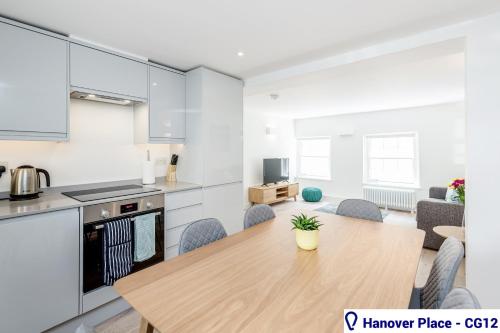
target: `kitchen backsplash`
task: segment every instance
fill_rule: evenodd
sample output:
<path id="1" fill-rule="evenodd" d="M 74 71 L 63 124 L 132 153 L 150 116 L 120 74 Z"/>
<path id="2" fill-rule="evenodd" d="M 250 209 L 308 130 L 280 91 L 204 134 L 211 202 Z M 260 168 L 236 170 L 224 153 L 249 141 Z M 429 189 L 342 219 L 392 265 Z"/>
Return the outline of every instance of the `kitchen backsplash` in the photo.
<path id="1" fill-rule="evenodd" d="M 155 175 L 164 177 L 170 156 L 170 145 L 164 144 L 149 144 L 140 145 L 134 144 L 133 129 L 133 106 L 123 106 L 87 101 L 71 100 L 70 111 L 70 130 L 71 136 L 69 142 L 0 141 L 0 163 L 8 162 L 8 168 L 14 168 L 20 165 L 27 164 L 48 170 L 51 176 L 52 186 L 59 186 L 107 181 L 141 178 L 142 174 L 142 162 L 146 157 L 146 149 L 150 150 L 152 159 L 157 159 Z M 10 184 L 10 171 L 2 175 L 0 179 L 0 191 L 8 191 Z"/>

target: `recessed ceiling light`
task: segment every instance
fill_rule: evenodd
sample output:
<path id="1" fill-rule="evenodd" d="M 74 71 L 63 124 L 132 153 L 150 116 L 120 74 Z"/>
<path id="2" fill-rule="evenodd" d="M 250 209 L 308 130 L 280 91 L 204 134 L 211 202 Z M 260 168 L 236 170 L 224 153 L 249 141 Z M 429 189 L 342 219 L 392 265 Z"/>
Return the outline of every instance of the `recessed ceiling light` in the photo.
<path id="1" fill-rule="evenodd" d="M 124 100 L 124 103 L 128 104 L 132 102 L 129 100 Z"/>
<path id="2" fill-rule="evenodd" d="M 88 97 L 91 98 L 95 98 L 95 95 L 93 94 L 89 94 Z"/>
<path id="3" fill-rule="evenodd" d="M 237 51 L 237 56 L 242 57 L 246 54 L 245 53 L 241 51 L 239 51 L 238 53 Z"/>

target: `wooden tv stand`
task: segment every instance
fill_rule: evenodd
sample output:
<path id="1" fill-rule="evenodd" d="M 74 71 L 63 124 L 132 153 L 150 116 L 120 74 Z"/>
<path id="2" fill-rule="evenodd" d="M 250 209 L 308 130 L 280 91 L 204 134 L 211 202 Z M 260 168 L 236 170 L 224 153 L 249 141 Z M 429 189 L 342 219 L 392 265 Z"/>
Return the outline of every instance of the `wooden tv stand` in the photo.
<path id="1" fill-rule="evenodd" d="M 278 184 L 254 186 L 249 188 L 249 201 L 253 204 L 270 204 L 283 201 L 293 197 L 295 201 L 299 191 L 299 183 L 280 183 Z"/>

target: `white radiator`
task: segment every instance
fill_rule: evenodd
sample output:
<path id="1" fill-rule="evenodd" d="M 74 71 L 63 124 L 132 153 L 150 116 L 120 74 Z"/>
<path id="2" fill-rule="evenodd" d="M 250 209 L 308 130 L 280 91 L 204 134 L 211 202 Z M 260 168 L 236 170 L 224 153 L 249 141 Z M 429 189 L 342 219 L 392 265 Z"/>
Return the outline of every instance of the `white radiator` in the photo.
<path id="1" fill-rule="evenodd" d="M 376 203 L 380 207 L 387 209 L 389 208 L 393 209 L 410 211 L 412 212 L 416 210 L 416 191 L 412 189 L 398 189 L 394 188 L 372 187 L 363 187 L 363 199 Z"/>

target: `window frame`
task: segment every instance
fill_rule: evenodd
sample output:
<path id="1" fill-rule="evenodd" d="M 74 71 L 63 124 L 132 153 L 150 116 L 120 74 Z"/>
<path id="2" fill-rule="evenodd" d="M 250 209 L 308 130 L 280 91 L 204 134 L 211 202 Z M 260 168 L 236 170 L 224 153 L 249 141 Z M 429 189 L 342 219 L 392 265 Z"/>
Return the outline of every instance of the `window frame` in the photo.
<path id="1" fill-rule="evenodd" d="M 418 132 L 392 132 L 388 133 L 382 133 L 368 134 L 363 136 L 363 185 L 380 186 L 388 187 L 407 188 L 412 188 L 416 189 L 420 188 L 420 167 L 419 144 L 419 139 Z M 387 138 L 390 137 L 413 137 L 413 144 L 414 154 L 413 159 L 414 183 L 406 183 L 386 181 L 380 181 L 369 179 L 369 162 L 370 158 L 368 155 L 368 140 L 374 138 Z M 397 160 L 402 158 L 393 158 Z"/>
<path id="2" fill-rule="evenodd" d="M 300 137 L 296 138 L 297 146 L 297 178 L 302 179 L 322 180 L 327 181 L 331 181 L 332 177 L 332 166 L 331 161 L 332 143 L 331 136 L 314 136 L 310 137 Z M 327 158 L 328 162 L 328 176 L 326 177 L 304 174 L 301 172 L 301 168 L 302 148 L 302 140 L 328 140 L 328 157 L 323 156 L 303 155 L 306 157 Z"/>

